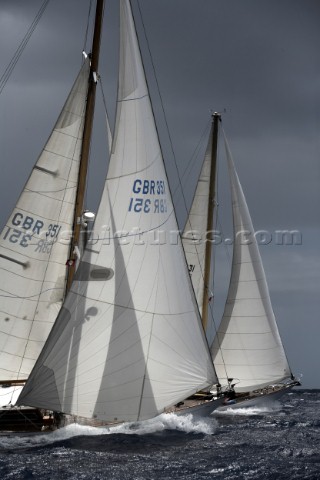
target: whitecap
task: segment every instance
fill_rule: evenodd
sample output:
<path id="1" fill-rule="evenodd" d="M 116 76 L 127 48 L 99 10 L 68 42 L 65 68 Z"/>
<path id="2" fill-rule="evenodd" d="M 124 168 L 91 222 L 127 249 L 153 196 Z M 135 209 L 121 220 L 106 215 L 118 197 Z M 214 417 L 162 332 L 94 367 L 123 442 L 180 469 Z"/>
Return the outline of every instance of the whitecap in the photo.
<path id="1" fill-rule="evenodd" d="M 278 412 L 281 410 L 282 406 L 279 402 L 275 401 L 273 403 L 269 402 L 265 405 L 261 405 L 258 407 L 238 407 L 228 408 L 225 410 L 220 410 L 218 409 L 213 412 L 213 415 L 232 415 L 236 416 L 237 415 L 250 416 Z"/>
<path id="2" fill-rule="evenodd" d="M 213 434 L 216 430 L 217 426 L 217 420 L 210 418 L 194 418 L 192 414 L 178 416 L 173 414 L 162 414 L 152 419 L 138 422 L 125 423 L 110 427 L 93 427 L 76 424 L 72 424 L 54 431 L 49 431 L 38 433 L 29 433 L 25 434 L 17 433 L 12 433 L 0 436 L 0 447 L 5 449 L 24 448 L 30 448 L 48 445 L 53 443 L 58 442 L 79 436 L 89 436 L 119 434 L 134 434 L 143 435 L 150 434 L 167 430 L 174 430 L 189 433 L 201 433 L 209 435 Z"/>
<path id="3" fill-rule="evenodd" d="M 210 435 L 214 433 L 217 427 L 217 420 L 210 418 L 195 418 L 192 414 L 180 415 L 175 415 L 174 413 L 167 414 L 162 414 L 152 419 L 139 422 L 130 423 L 126 423 L 116 426 L 108 428 L 108 433 L 116 433 L 137 434 L 141 435 L 159 432 L 166 430 L 173 430 L 182 431 L 186 433 L 201 433 Z"/>

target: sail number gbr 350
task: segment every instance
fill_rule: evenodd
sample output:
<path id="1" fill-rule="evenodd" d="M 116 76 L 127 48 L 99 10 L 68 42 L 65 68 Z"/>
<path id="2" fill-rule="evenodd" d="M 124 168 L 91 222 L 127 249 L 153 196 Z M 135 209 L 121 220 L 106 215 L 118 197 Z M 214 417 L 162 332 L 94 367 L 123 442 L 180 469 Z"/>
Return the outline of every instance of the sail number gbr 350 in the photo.
<path id="1" fill-rule="evenodd" d="M 166 188 L 164 180 L 145 180 L 137 179 L 133 182 L 132 191 L 133 195 L 138 195 L 130 197 L 128 211 L 132 212 L 157 213 L 163 213 L 167 212 L 166 193 Z"/>

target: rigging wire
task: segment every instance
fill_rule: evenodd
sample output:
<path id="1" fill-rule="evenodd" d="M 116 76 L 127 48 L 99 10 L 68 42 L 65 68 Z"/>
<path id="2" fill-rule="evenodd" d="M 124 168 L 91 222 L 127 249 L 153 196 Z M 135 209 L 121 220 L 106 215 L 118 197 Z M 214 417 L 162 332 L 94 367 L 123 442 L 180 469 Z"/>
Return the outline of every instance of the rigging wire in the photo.
<path id="1" fill-rule="evenodd" d="M 199 154 L 210 129 L 211 125 L 211 120 L 209 120 L 204 130 L 201 135 L 199 140 L 181 176 L 181 182 L 183 183 L 187 181 L 187 180 L 190 176 L 192 172 L 192 168 L 194 165 L 194 159 L 198 157 Z M 175 196 L 179 188 L 179 184 L 173 192 L 173 197 Z M 186 213 L 188 213 L 188 209 L 186 209 Z"/>
<path id="2" fill-rule="evenodd" d="M 87 45 L 90 22 L 92 7 L 92 0 L 90 0 L 89 5 L 89 7 L 87 17 L 87 21 L 86 28 L 84 36 L 83 47 L 82 52 L 85 54 Z M 84 201 L 83 205 L 85 209 L 86 208 L 87 200 L 87 189 L 89 181 L 89 168 L 91 160 L 91 143 L 89 147 L 88 162 L 88 166 L 86 180 L 86 185 L 84 197 Z M 82 57 L 82 62 L 84 62 L 84 58 L 85 56 L 84 54 Z"/>
<path id="3" fill-rule="evenodd" d="M 144 35 L 145 38 L 154 77 L 160 102 L 162 113 L 163 115 L 169 142 L 173 157 L 178 179 L 178 184 L 172 192 L 172 197 L 174 198 L 179 190 L 181 190 L 185 211 L 187 214 L 189 210 L 186 199 L 184 193 L 183 183 L 185 178 L 187 179 L 191 173 L 191 169 L 194 158 L 198 156 L 201 146 L 203 145 L 204 139 L 211 125 L 211 120 L 207 122 L 206 126 L 200 137 L 200 138 L 186 166 L 183 171 L 182 175 L 180 174 L 177 162 L 172 139 L 170 132 L 166 114 L 165 112 L 163 100 L 159 84 L 153 59 L 144 22 L 140 5 L 139 0 L 137 0 L 138 8 Z M 190 172 L 187 171 L 190 169 Z"/>
<path id="4" fill-rule="evenodd" d="M 87 22 L 85 34 L 84 38 L 83 49 L 84 53 L 86 50 L 87 42 L 88 38 L 88 34 L 90 22 L 91 13 L 92 9 L 92 0 L 90 0 L 88 13 L 87 18 Z"/>
<path id="5" fill-rule="evenodd" d="M 110 153 L 112 148 L 112 144 L 113 138 L 110 125 L 110 122 L 108 110 L 106 99 L 101 78 L 101 75 L 99 74 L 98 78 L 101 92 L 104 109 L 105 116 L 106 122 L 106 126 L 108 135 L 108 139 L 109 155 Z"/>
<path id="6" fill-rule="evenodd" d="M 198 156 L 200 149 L 203 144 L 204 140 L 211 125 L 211 120 L 208 121 L 204 130 L 201 135 L 199 140 L 188 162 L 181 175 L 178 168 L 177 162 L 172 140 L 165 111 L 161 92 L 151 51 L 142 14 L 140 5 L 139 0 L 137 0 L 141 22 L 145 38 L 150 59 L 160 101 L 162 111 L 168 136 L 171 149 L 179 182 L 178 184 L 172 192 L 172 197 L 175 197 L 179 189 L 181 190 L 184 202 L 184 207 L 187 214 L 188 212 L 188 208 L 186 200 L 184 194 L 183 183 L 184 179 L 188 177 L 191 173 L 191 169 L 193 164 L 193 160 Z M 190 169 L 190 172 L 187 171 Z"/>
<path id="7" fill-rule="evenodd" d="M 144 22 L 140 6 L 139 0 L 137 0 L 138 7 L 144 34 L 153 72 L 156 84 L 158 94 L 160 101 L 161 108 L 168 136 L 174 162 L 175 168 L 177 173 L 178 181 L 178 185 L 173 193 L 176 193 L 180 188 L 182 197 L 185 210 L 188 214 L 188 207 L 186 198 L 184 192 L 182 180 L 179 170 L 171 136 L 165 111 L 162 97 L 156 72 L 155 66 L 151 52 L 150 45 L 148 39 Z M 194 153 L 191 158 L 183 175 L 184 176 L 189 167 L 193 158 Z M 196 248 L 196 252 L 199 262 L 200 266 L 199 254 Z M 204 281 L 204 273 L 205 272 L 201 271 L 201 275 Z M 203 132 L 200 142 L 198 144 L 199 146 L 204 136 Z M 197 145 L 195 152 L 197 151 L 198 147 Z M 207 124 L 206 129 L 207 131 L 208 126 Z M 192 224 L 191 227 L 192 230 Z"/>
<path id="8" fill-rule="evenodd" d="M 186 198 L 184 192 L 182 180 L 186 174 L 197 151 L 198 147 L 202 140 L 205 134 L 203 132 L 201 139 L 192 156 L 181 178 L 181 176 L 178 168 L 177 161 L 170 132 L 162 98 L 154 64 L 148 39 L 145 26 L 143 19 L 141 10 L 139 0 L 137 0 L 138 7 L 145 38 L 154 75 L 162 112 L 164 119 L 165 124 L 174 161 L 175 168 L 177 173 L 178 181 L 178 185 L 172 194 L 176 194 L 177 190 L 180 188 L 183 200 L 185 211 L 188 212 L 188 208 Z M 210 309 L 215 329 L 216 333 L 217 331 L 216 322 L 215 324 L 211 303 L 210 305 Z M 204 281 L 204 273 L 205 272 L 201 271 L 201 275 Z M 199 259 L 199 256 L 197 249 L 196 250 L 197 255 Z M 223 359 L 225 371 L 226 370 L 225 363 Z M 208 127 L 206 126 L 206 132 Z"/>
<path id="9" fill-rule="evenodd" d="M 88 160 L 88 164 L 86 178 L 86 185 L 84 197 L 84 207 L 85 209 L 87 204 L 88 198 L 88 188 L 90 177 L 90 169 L 91 159 L 92 147 L 92 143 L 91 141 L 89 147 Z M 93 2 L 90 0 L 89 8 L 87 18 L 87 24 L 84 39 L 83 48 L 83 52 L 85 52 L 87 44 L 88 39 L 88 35 L 91 18 L 92 6 Z M 97 84 L 100 84 L 102 90 L 101 77 L 97 71 L 97 75 L 97 81 L 96 79 Z M 102 19 L 102 23 L 103 25 L 104 9 L 104 5 L 103 3 Z M 92 131 L 94 127 L 92 124 Z M 91 140 L 92 138 L 92 133 L 91 135 Z M 94 32 L 92 32 L 93 36 Z"/>
<path id="10" fill-rule="evenodd" d="M 102 83 L 101 76 L 102 75 L 98 74 L 97 83 L 97 87 L 99 85 L 102 98 L 102 100 L 105 116 L 106 126 L 106 130 L 108 134 L 108 143 L 110 140 L 110 135 L 111 137 L 109 122 L 109 117 L 108 115 L 106 99 Z M 88 197 L 88 184 L 89 186 L 91 180 L 90 173 L 90 166 L 92 158 L 92 143 L 90 143 L 88 168 L 86 180 L 85 201 L 85 205 L 87 205 Z M 110 150 L 110 145 L 108 145 L 109 147 L 109 152 Z"/>
<path id="11" fill-rule="evenodd" d="M 186 199 L 183 188 L 181 176 L 179 170 L 171 136 L 168 123 L 166 114 L 165 112 L 163 100 L 156 72 L 155 66 L 151 52 L 150 45 L 148 39 L 144 22 L 141 9 L 139 0 L 137 0 L 138 9 L 145 38 L 150 60 L 159 98 L 162 112 L 167 133 L 171 150 L 172 152 L 175 168 L 177 173 L 178 181 L 178 186 L 175 190 L 175 193 L 179 187 L 180 188 L 183 200 L 185 210 L 188 212 L 188 208 Z"/>
<path id="12" fill-rule="evenodd" d="M 17 63 L 20 57 L 27 45 L 42 16 L 45 10 L 48 5 L 50 0 L 44 0 L 44 1 L 32 23 L 12 58 L 1 77 L 0 78 L 0 94 L 1 94 Z"/>

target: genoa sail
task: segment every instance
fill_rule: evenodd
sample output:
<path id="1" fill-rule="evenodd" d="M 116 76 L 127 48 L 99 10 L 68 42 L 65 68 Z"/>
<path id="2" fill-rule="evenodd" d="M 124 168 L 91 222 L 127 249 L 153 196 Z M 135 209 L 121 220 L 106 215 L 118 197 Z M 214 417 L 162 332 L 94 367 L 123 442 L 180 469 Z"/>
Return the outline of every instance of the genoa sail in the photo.
<path id="1" fill-rule="evenodd" d="M 232 378 L 237 387 L 237 391 L 242 392 L 261 388 L 287 379 L 291 374 L 279 333 L 272 307 L 269 292 L 255 235 L 247 204 L 235 168 L 229 147 L 225 138 L 226 152 L 231 190 L 234 230 L 234 246 L 230 284 L 223 317 L 212 346 L 212 352 L 215 368 L 221 384 L 228 384 L 228 378 Z"/>
<path id="2" fill-rule="evenodd" d="M 202 315 L 203 302 L 205 290 L 204 280 L 205 274 L 205 263 L 206 241 L 208 220 L 209 198 L 211 170 L 212 164 L 212 134 L 213 136 L 212 126 L 203 163 L 192 204 L 183 233 L 182 238 L 187 262 L 200 313 Z"/>
<path id="3" fill-rule="evenodd" d="M 0 251 L 1 284 L 0 291 L 0 380 L 5 381 L 26 379 L 31 371 L 38 357 L 61 307 L 65 292 L 66 274 L 66 261 L 69 255 L 70 239 L 74 217 L 74 211 L 88 82 L 89 63 L 87 60 L 83 65 L 53 130 L 40 156 L 37 161 L 14 209 L 1 234 Z"/>
<path id="4" fill-rule="evenodd" d="M 143 420 L 154 416 L 199 390 L 216 383 L 216 377 L 189 275 L 175 215 L 157 133 L 129 1 L 121 0 L 119 82 L 116 123 L 108 172 L 92 235 L 85 250 L 70 291 L 44 348 L 17 403 L 47 408 L 65 413 L 112 422 Z"/>

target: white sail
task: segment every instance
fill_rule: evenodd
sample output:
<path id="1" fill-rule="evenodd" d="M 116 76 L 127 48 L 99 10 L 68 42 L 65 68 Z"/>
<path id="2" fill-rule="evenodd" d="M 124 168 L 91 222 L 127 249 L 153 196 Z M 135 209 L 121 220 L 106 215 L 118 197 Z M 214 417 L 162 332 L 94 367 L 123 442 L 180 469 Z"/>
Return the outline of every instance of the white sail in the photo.
<path id="1" fill-rule="evenodd" d="M 202 314 L 204 291 L 204 277 L 205 259 L 206 241 L 208 220 L 209 200 L 212 148 L 212 127 L 202 167 L 198 181 L 194 197 L 182 237 L 183 245 L 190 274 L 197 301 L 199 308 L 200 314 Z"/>
<path id="2" fill-rule="evenodd" d="M 108 421 L 131 421 L 153 417 L 166 408 L 202 388 L 211 385 L 216 379 L 190 280 L 178 230 L 156 130 L 129 2 L 121 0 L 121 30 L 119 86 L 116 125 L 108 173 L 95 224 L 95 233 L 83 256 L 70 293 L 39 359 L 19 399 L 19 403 L 48 408 L 76 415 Z"/>
<path id="3" fill-rule="evenodd" d="M 252 223 L 246 202 L 226 139 L 225 140 L 227 157 L 231 188 L 234 228 L 234 246 L 231 279 L 224 314 L 212 347 L 213 360 L 220 383 L 227 384 L 227 378 L 233 378 L 238 392 L 254 390 L 281 381 L 290 376 L 290 371 L 280 337 L 271 304 L 269 293 Z"/>
<path id="4" fill-rule="evenodd" d="M 61 307 L 65 289 L 66 263 L 70 246 L 69 241 L 72 229 L 82 133 L 88 82 L 89 62 L 85 62 L 56 124 L 39 158 L 36 163 L 17 203 L 1 234 L 0 247 L 0 264 L 1 276 L 0 301 L 0 380 L 23 379 L 27 378 L 40 352 Z"/>

